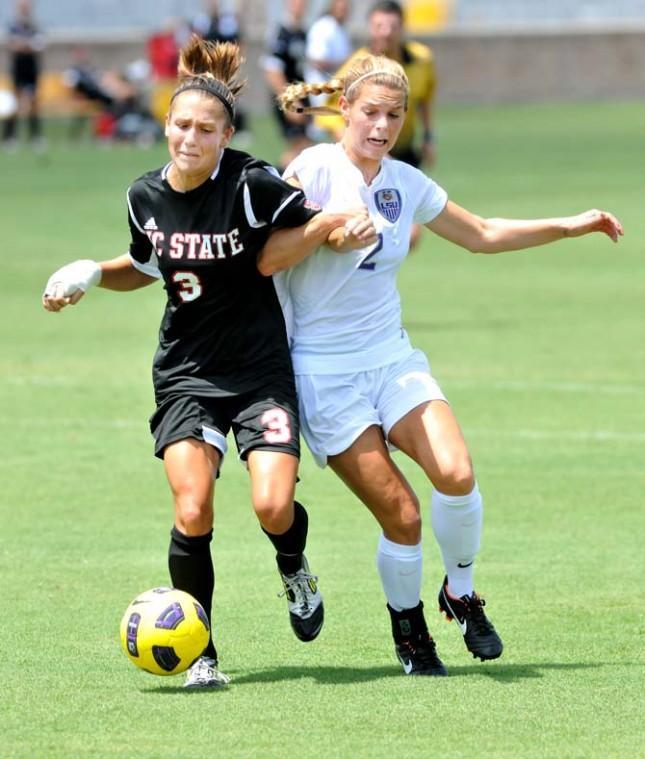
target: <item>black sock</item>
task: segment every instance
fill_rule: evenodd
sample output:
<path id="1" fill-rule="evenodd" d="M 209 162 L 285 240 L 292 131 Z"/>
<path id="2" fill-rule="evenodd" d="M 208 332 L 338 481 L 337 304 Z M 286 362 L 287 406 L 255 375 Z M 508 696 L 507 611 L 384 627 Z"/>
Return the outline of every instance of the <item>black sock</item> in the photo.
<path id="1" fill-rule="evenodd" d="M 399 611 L 394 610 L 388 604 L 386 605 L 390 615 L 392 628 L 392 634 L 395 642 L 424 639 L 428 636 L 428 632 L 426 623 L 423 612 L 423 602 L 420 602 L 416 607 Z"/>
<path id="2" fill-rule="evenodd" d="M 294 521 L 285 533 L 279 535 L 270 533 L 262 528 L 276 549 L 276 561 L 281 572 L 288 575 L 295 574 L 302 566 L 302 555 L 305 548 L 308 529 L 308 515 L 303 505 L 294 500 Z"/>
<path id="3" fill-rule="evenodd" d="M 212 530 L 201 536 L 187 536 L 173 526 L 171 534 L 168 556 L 168 564 L 173 587 L 191 594 L 203 607 L 210 624 L 211 620 L 212 600 L 214 588 L 214 572 L 210 548 L 210 543 L 212 539 Z M 212 625 L 211 634 L 204 655 L 213 658 L 217 662 L 217 653 L 212 640 Z"/>
<path id="4" fill-rule="evenodd" d="M 30 139 L 33 140 L 40 138 L 42 133 L 41 125 L 41 121 L 39 115 L 31 114 L 28 119 L 29 133 Z"/>
<path id="5" fill-rule="evenodd" d="M 12 140 L 16 138 L 17 130 L 17 116 L 11 116 L 4 120 L 3 129 L 3 140 Z"/>

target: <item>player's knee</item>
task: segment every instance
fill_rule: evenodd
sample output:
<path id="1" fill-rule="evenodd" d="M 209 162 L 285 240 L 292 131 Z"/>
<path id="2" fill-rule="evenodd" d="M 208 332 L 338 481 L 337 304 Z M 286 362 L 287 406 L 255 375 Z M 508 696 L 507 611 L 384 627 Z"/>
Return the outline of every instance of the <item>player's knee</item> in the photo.
<path id="1" fill-rule="evenodd" d="M 422 523 L 420 512 L 419 502 L 415 495 L 411 494 L 406 494 L 406 496 L 400 499 L 396 509 L 383 527 L 387 537 L 394 542 L 406 545 L 417 545 L 421 539 L 421 531 Z"/>
<path id="2" fill-rule="evenodd" d="M 273 534 L 281 534 L 287 531 L 293 522 L 293 498 L 265 495 L 263 496 L 255 497 L 253 503 L 254 509 L 260 523 L 265 530 Z"/>
<path id="3" fill-rule="evenodd" d="M 433 480 L 434 487 L 442 493 L 455 496 L 466 495 L 473 490 L 475 482 L 472 464 L 468 455 L 448 459 L 440 463 L 439 474 Z"/>
<path id="4" fill-rule="evenodd" d="M 175 517 L 178 528 L 186 535 L 202 535 L 209 531 L 213 525 L 213 510 L 210 501 L 193 492 L 187 492 L 175 494 Z"/>

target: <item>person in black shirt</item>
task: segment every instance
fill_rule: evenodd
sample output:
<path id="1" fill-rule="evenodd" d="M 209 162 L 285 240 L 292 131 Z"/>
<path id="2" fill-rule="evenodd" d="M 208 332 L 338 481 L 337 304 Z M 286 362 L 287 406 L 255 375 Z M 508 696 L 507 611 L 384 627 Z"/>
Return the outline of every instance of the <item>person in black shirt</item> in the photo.
<path id="1" fill-rule="evenodd" d="M 285 113 L 278 105 L 277 99 L 289 83 L 302 80 L 304 75 L 303 66 L 306 47 L 306 32 L 303 27 L 303 18 L 306 7 L 306 0 L 289 0 L 286 5 L 286 19 L 277 28 L 268 45 L 268 53 L 262 60 L 262 65 L 272 96 L 272 111 L 286 144 L 280 159 L 280 167 L 286 167 L 304 149 L 314 144 L 308 135 L 308 127 L 312 121 L 310 116 L 293 112 Z"/>
<path id="2" fill-rule="evenodd" d="M 151 419 L 156 455 L 162 458 L 174 499 L 175 519 L 169 550 L 169 568 L 173 586 L 193 594 L 210 616 L 214 583 L 210 544 L 212 535 L 214 480 L 227 449 L 226 434 L 232 428 L 241 459 L 246 462 L 250 474 L 253 505 L 261 525 L 274 546 L 294 632 L 303 641 L 314 640 L 323 625 L 323 602 L 304 555 L 307 532 L 307 511 L 294 498 L 299 455 L 299 424 L 293 372 L 281 308 L 267 267 L 277 268 L 261 251 L 270 234 L 287 236 L 294 253 L 285 258 L 277 249 L 278 269 L 297 262 L 326 240 L 339 251 L 348 244 L 364 245 L 370 222 L 359 214 L 322 214 L 308 203 L 301 191 L 283 182 L 272 167 L 242 152 L 229 149 L 237 94 L 243 85 L 236 79 L 240 60 L 239 48 L 231 43 L 215 44 L 193 37 L 181 51 L 178 86 L 172 98 L 166 128 L 171 162 L 141 177 L 127 190 L 131 238 L 130 253 L 107 262 L 75 261 L 51 275 L 43 295 L 44 308 L 54 312 L 77 302 L 93 283 L 112 290 L 133 290 L 163 279 L 167 297 L 153 369 L 156 409 Z M 230 679 L 218 670 L 218 655 L 211 639 L 203 656 L 188 670 L 187 686 L 217 686 Z"/>
<path id="3" fill-rule="evenodd" d="M 233 43 L 244 49 L 243 31 L 238 16 L 230 10 L 220 8 L 219 0 L 205 0 L 203 12 L 199 13 L 192 21 L 192 31 L 204 39 L 213 43 L 229 42 Z M 239 105 L 236 107 L 234 124 L 237 142 L 249 140 L 250 136 L 248 132 L 248 116 Z"/>
<path id="4" fill-rule="evenodd" d="M 16 17 L 9 26 L 7 44 L 10 54 L 11 77 L 18 103 L 18 108 L 27 114 L 29 137 L 35 146 L 42 146 L 42 133 L 37 96 L 38 79 L 40 72 L 40 53 L 44 46 L 44 39 L 33 21 L 31 3 L 27 0 L 19 0 L 16 4 Z M 14 113 L 5 120 L 3 127 L 3 141 L 6 147 L 11 149 L 16 145 L 18 118 L 18 113 Z"/>

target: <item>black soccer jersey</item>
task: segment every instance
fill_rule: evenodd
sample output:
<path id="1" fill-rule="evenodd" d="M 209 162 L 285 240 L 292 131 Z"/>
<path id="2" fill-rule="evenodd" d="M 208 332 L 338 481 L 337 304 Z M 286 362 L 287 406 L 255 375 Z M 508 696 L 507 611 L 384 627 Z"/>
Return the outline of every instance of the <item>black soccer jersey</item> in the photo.
<path id="1" fill-rule="evenodd" d="M 134 266 L 148 275 L 164 277 L 167 301 L 152 373 L 158 403 L 172 394 L 185 393 L 208 396 L 228 396 L 250 391 L 273 376 L 290 376 L 292 372 L 283 316 L 271 277 L 261 276 L 256 267 L 257 255 L 274 227 L 298 227 L 318 212 L 306 202 L 303 192 L 283 182 L 270 166 L 244 153 L 226 148 L 219 165 L 209 180 L 193 190 L 184 193 L 173 190 L 167 180 L 168 166 L 141 176 L 128 191 L 129 219 L 132 236 L 130 255 Z"/>
<path id="2" fill-rule="evenodd" d="M 288 83 L 304 80 L 302 66 L 305 58 L 306 40 L 305 30 L 289 28 L 282 25 L 277 28 L 276 36 L 272 39 L 269 46 L 271 58 L 278 60 Z"/>

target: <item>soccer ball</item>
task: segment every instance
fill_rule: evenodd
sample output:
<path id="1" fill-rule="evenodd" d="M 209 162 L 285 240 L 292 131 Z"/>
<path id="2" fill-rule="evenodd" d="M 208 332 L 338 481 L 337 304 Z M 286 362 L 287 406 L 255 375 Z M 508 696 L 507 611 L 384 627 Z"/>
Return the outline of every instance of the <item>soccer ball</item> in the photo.
<path id="1" fill-rule="evenodd" d="M 188 593 L 175 589 L 161 587 L 152 589 L 137 596 L 129 605 L 121 621 L 120 634 L 122 647 L 127 656 L 135 665 L 148 672 L 164 676 L 183 672 L 202 654 L 209 641 L 209 623 L 203 607 Z"/>

